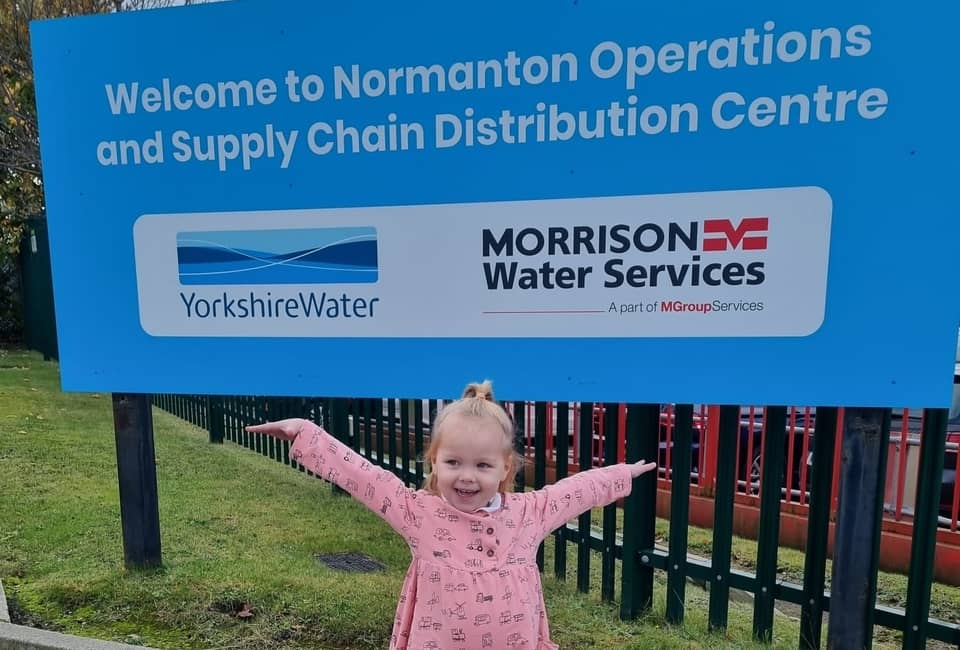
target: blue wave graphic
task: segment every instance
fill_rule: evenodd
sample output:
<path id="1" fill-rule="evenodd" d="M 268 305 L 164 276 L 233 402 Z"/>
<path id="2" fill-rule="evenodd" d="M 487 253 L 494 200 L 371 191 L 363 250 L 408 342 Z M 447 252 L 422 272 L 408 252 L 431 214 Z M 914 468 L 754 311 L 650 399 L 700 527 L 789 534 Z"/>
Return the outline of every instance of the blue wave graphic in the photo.
<path id="1" fill-rule="evenodd" d="M 181 232 L 177 234 L 177 249 L 179 278 L 182 285 L 336 284 L 376 283 L 379 275 L 376 230 L 372 226 L 310 229 Z"/>

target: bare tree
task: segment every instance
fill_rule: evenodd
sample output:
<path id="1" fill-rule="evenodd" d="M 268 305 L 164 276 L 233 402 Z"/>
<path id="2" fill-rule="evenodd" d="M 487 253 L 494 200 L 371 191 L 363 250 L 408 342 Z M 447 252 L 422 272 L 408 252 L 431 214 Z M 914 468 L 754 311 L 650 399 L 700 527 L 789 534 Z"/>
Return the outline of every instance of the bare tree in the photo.
<path id="1" fill-rule="evenodd" d="M 40 163 L 32 65 L 29 37 L 29 24 L 31 20 L 74 15 L 110 12 L 113 8 L 113 0 L 0 0 L 0 210 L 16 213 L 23 216 L 42 213 L 42 173 Z M 16 220 L 7 218 L 4 223 L 14 228 Z"/>
<path id="2" fill-rule="evenodd" d="M 14 211 L 21 215 L 34 215 L 43 213 L 42 179 L 29 34 L 29 22 L 36 19 L 147 9 L 189 4 L 194 4 L 198 0 L 0 0 L 0 215 Z M 0 224 L 9 224 L 10 219 L 5 219 Z"/>
<path id="3" fill-rule="evenodd" d="M 194 3 L 198 0 L 0 0 L 0 280 L 15 272 L 15 262 L 26 218 L 44 215 L 43 178 L 40 158 L 29 28 L 30 20 L 155 8 Z M 9 295 L 9 282 L 0 282 L 0 321 L 4 320 L 5 307 L 16 301 L 16 297 Z"/>

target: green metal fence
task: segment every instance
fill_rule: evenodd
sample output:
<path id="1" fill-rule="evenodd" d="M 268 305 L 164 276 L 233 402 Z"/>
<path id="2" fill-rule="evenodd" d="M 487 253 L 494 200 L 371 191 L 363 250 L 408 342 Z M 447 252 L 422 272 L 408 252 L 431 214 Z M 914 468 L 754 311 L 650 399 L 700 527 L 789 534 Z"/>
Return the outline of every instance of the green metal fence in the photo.
<path id="1" fill-rule="evenodd" d="M 823 613 L 830 610 L 831 594 L 825 590 L 831 487 L 833 461 L 837 408 L 818 410 L 808 523 L 808 543 L 803 584 L 784 583 L 777 574 L 781 488 L 784 469 L 784 436 L 769 435 L 764 438 L 760 522 L 755 573 L 731 568 L 737 429 L 740 410 L 736 405 L 720 407 L 712 560 L 695 559 L 687 554 L 688 481 L 672 481 L 669 546 L 665 550 L 655 546 L 657 484 L 652 476 L 638 478 L 631 496 L 604 509 L 600 529 L 592 528 L 590 512 L 581 516 L 576 526 L 566 525 L 554 533 L 556 548 L 552 570 L 561 581 L 567 579 L 568 559 L 575 558 L 577 588 L 584 593 L 590 589 L 591 564 L 599 557 L 602 599 L 614 601 L 619 593 L 621 619 L 634 619 L 652 606 L 655 570 L 666 571 L 667 589 L 666 619 L 675 624 L 683 624 L 685 584 L 691 578 L 709 585 L 709 628 L 716 631 L 726 628 L 731 587 L 754 594 L 754 638 L 771 640 L 776 601 L 784 601 L 802 606 L 799 648 L 820 648 Z M 289 456 L 289 443 L 244 432 L 243 426 L 289 417 L 305 417 L 316 422 L 369 460 L 393 471 L 409 485 L 420 485 L 424 472 L 422 460 L 430 417 L 436 410 L 438 401 L 170 395 L 155 395 L 153 404 L 208 431 L 212 442 L 229 441 L 303 471 Z M 936 523 L 936 494 L 944 452 L 945 411 L 928 410 L 924 422 L 911 567 L 905 609 L 874 605 L 871 623 L 903 632 L 903 648 L 920 649 L 929 638 L 960 646 L 960 626 L 928 617 Z M 590 469 L 596 457 L 592 404 L 555 404 L 515 402 L 508 405 L 518 425 L 517 447 L 533 464 L 532 472 L 520 472 L 518 490 L 531 475 L 534 489 L 547 482 L 547 430 L 551 431 L 554 458 L 577 458 L 577 464 L 555 462 L 556 481 L 573 471 Z M 618 444 L 623 440 L 626 461 L 657 458 L 661 405 L 631 404 L 626 407 L 625 431 L 614 416 L 603 420 L 602 463 L 617 462 Z M 671 476 L 690 476 L 693 407 L 679 404 L 675 408 Z M 768 431 L 783 431 L 786 424 L 786 408 L 768 408 Z M 573 407 L 578 413 L 580 435 L 571 440 L 568 421 Z M 867 602 L 875 602 L 876 547 L 873 551 L 874 578 L 866 587 Z M 622 508 L 624 520 L 622 536 L 617 533 L 617 510 Z M 537 559 L 541 570 L 546 570 L 542 547 Z M 876 514 L 878 532 L 882 508 Z M 617 405 L 605 405 L 608 413 Z"/>
<path id="2" fill-rule="evenodd" d="M 41 352 L 45 359 L 58 359 L 58 353 L 50 256 L 46 223 L 44 219 L 32 219 L 27 222 L 27 233 L 21 243 L 20 256 L 20 272 L 23 309 L 24 341 L 28 348 Z"/>

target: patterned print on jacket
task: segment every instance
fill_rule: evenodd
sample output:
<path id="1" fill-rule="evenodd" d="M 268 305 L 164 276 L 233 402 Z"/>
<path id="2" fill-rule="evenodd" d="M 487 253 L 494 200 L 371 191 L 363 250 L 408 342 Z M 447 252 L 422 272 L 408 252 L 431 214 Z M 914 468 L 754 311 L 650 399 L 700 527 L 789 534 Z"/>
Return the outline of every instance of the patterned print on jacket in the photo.
<path id="1" fill-rule="evenodd" d="M 494 512 L 467 513 L 456 510 L 439 497 L 406 487 L 397 477 L 363 458 L 315 425 L 308 426 L 297 437 L 291 451 L 292 458 L 316 474 L 340 486 L 384 520 L 406 540 L 413 556 L 399 598 L 390 645 L 391 650 L 528 649 L 544 650 L 558 648 L 550 641 L 539 572 L 535 560 L 537 548 L 549 533 L 589 509 L 605 505 L 629 494 L 633 483 L 628 466 L 618 465 L 581 472 L 537 491 L 503 495 L 502 507 Z"/>

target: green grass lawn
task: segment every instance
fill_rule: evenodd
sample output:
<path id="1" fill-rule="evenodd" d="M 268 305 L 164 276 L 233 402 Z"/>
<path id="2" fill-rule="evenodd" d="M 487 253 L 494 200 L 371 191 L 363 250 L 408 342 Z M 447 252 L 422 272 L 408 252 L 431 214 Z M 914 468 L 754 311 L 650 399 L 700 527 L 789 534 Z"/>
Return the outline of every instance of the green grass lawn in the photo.
<path id="1" fill-rule="evenodd" d="M 0 573 L 14 614 L 20 621 L 75 634 L 166 648 L 278 649 L 283 648 L 384 648 L 387 644 L 397 595 L 410 557 L 405 544 L 380 520 L 348 497 L 334 495 L 327 484 L 232 444 L 210 445 L 205 432 L 157 409 L 154 417 L 164 568 L 147 572 L 129 572 L 123 569 L 112 411 L 109 395 L 65 394 L 59 390 L 58 367 L 33 353 L 0 350 Z M 544 583 L 553 636 L 562 648 L 762 648 L 751 641 L 752 605 L 732 602 L 729 629 L 719 636 L 705 633 L 707 592 L 691 584 L 687 591 L 687 624 L 675 628 L 664 623 L 664 577 L 657 573 L 657 601 L 651 613 L 639 621 L 620 622 L 616 605 L 599 601 L 599 558 L 593 562 L 595 587 L 589 595 L 578 594 L 574 583 L 575 557 L 570 553 L 568 583 L 557 582 L 548 570 Z M 362 552 L 384 563 L 386 570 L 371 574 L 341 573 L 315 560 L 317 553 Z M 785 614 L 777 614 L 773 648 L 796 648 L 799 623 Z M 957 589 L 934 606 L 958 612 Z M 691 531 L 691 551 L 700 551 L 699 533 Z M 891 636 L 874 647 L 897 647 Z M 734 553 L 749 557 L 749 551 L 736 545 Z M 551 561 L 553 544 L 547 544 L 547 561 Z M 802 575 L 802 555 L 795 563 Z"/>

